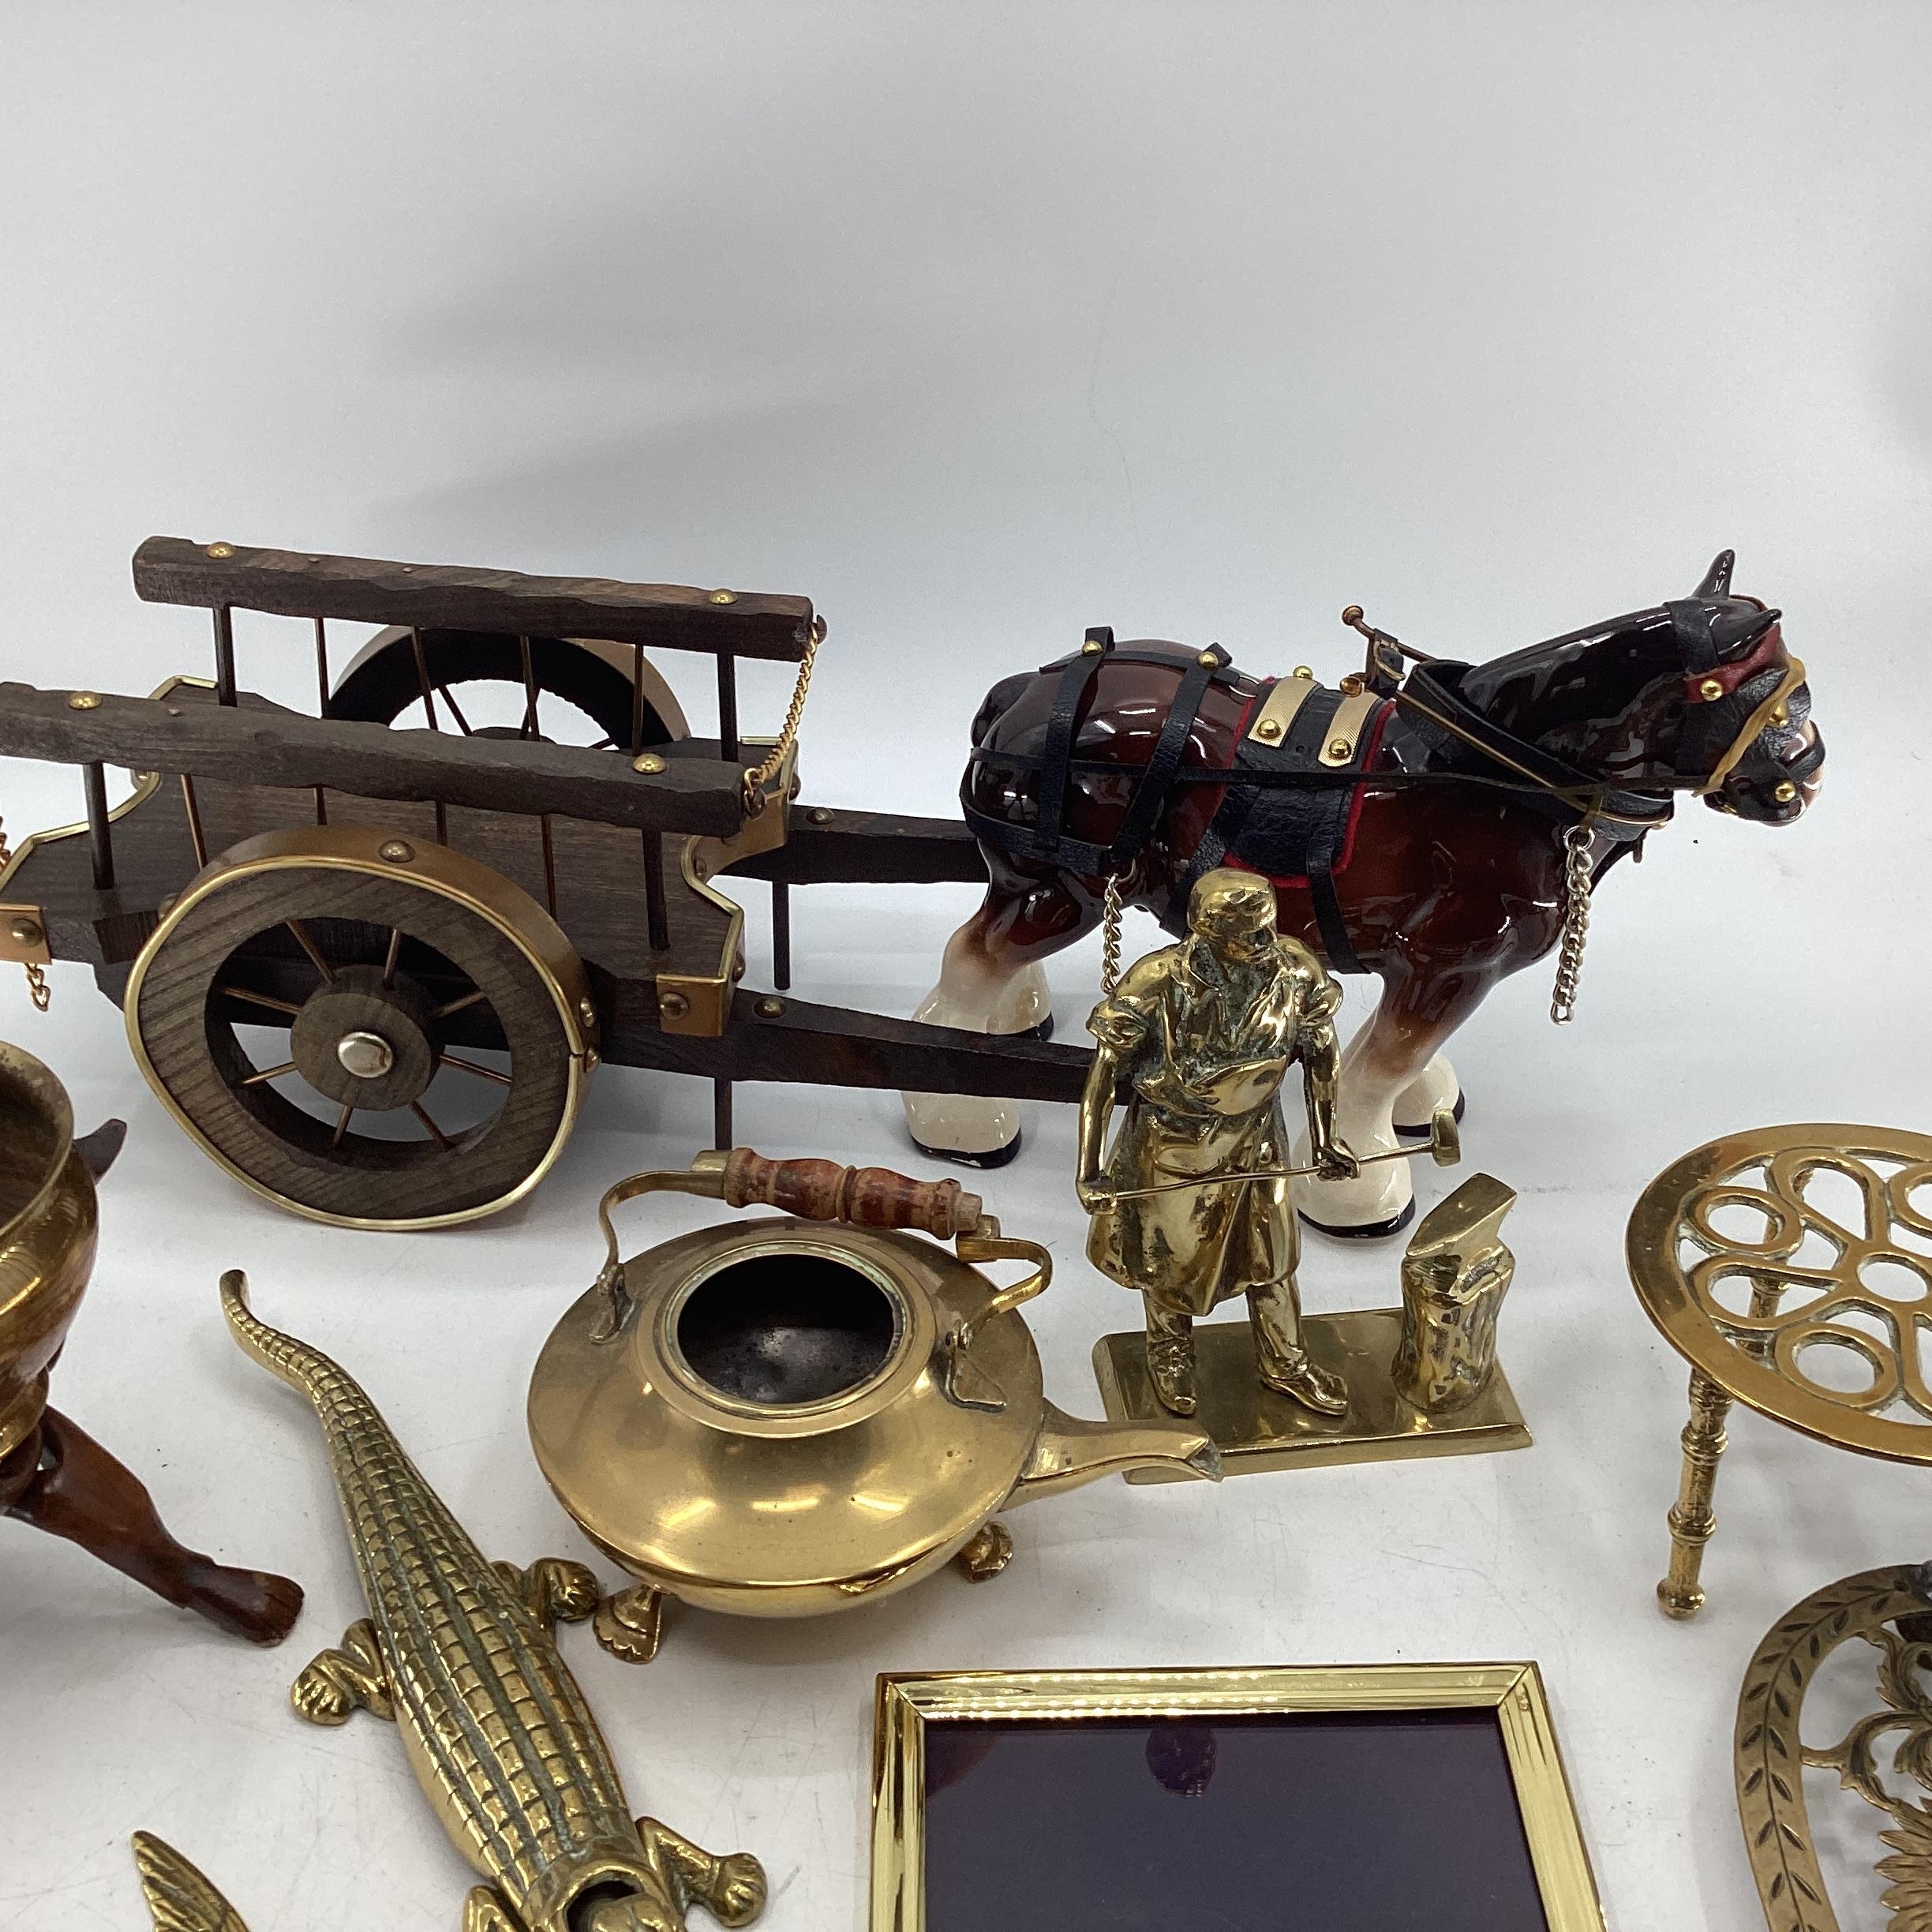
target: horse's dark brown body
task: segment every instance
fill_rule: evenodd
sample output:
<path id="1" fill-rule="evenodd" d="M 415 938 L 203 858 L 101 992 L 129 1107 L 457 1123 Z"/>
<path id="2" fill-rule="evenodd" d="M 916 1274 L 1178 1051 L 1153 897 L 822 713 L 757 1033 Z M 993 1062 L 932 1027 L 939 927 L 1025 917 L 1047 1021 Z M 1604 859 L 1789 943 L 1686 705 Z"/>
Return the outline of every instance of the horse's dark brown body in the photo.
<path id="1" fill-rule="evenodd" d="M 1383 981 L 1381 1004 L 1344 1059 L 1343 1136 L 1361 1153 L 1389 1144 L 1391 1121 L 1418 1123 L 1457 1092 L 1439 1049 L 1500 979 L 1552 952 L 1564 923 L 1564 834 L 1585 813 L 1396 702 L 1365 764 L 1350 849 L 1333 874 L 1341 920 L 1357 962 Z M 1597 874 L 1669 811 L 1672 791 L 1703 788 L 1725 754 L 1736 758 L 1706 801 L 1735 815 L 1781 824 L 1801 814 L 1816 786 L 1822 751 L 1777 631 L 1777 613 L 1730 592 L 1727 552 L 1690 599 L 1620 617 L 1475 668 L 1450 667 L 1462 699 L 1510 741 L 1588 783 Z M 921 1014 L 999 1032 L 1035 1023 L 1044 1005 L 1037 964 L 1091 930 L 1100 919 L 1106 878 L 1080 875 L 1024 848 L 1039 810 L 1039 756 L 1059 676 L 1054 669 L 1005 680 L 980 708 L 963 798 L 997 830 L 1014 828 L 1013 843 L 982 835 L 991 883 L 984 904 L 949 945 L 945 977 Z M 1080 718 L 1061 829 L 1067 839 L 1104 845 L 1115 837 L 1195 650 L 1145 642 L 1095 672 Z M 1176 924 L 1176 893 L 1226 793 L 1218 783 L 1178 784 L 1150 837 L 1119 874 L 1122 899 Z M 1189 736 L 1183 770 L 1226 769 L 1266 688 L 1266 681 L 1237 676 L 1208 685 Z M 1328 1184 L 1311 1211 L 1325 1225 L 1367 1232 L 1400 1224 L 1410 1203 L 1405 1163 L 1386 1163 L 1362 1182 Z M 1280 927 L 1327 957 L 1309 885 L 1301 878 L 1276 880 Z M 930 1150 L 990 1160 L 1000 1147 L 946 1144 L 964 1136 L 924 1131 L 915 1106 L 914 1133 Z M 1783 689 L 1773 722 L 1756 728 L 1764 695 Z M 1698 695 L 1735 684 L 1708 706 Z M 1704 657 L 1686 665 L 1688 636 Z"/>

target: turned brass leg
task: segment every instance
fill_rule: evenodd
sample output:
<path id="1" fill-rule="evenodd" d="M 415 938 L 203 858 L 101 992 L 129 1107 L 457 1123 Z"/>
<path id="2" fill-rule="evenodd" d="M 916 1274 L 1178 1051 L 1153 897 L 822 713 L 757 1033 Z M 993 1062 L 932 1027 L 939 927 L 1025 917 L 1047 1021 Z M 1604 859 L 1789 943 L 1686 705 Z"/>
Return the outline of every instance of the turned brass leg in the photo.
<path id="1" fill-rule="evenodd" d="M 1701 1372 L 1693 1371 L 1690 1383 L 1690 1417 L 1681 1437 L 1683 1461 L 1678 1500 L 1668 1515 L 1672 1545 L 1668 1574 L 1657 1586 L 1657 1597 L 1664 1614 L 1676 1619 L 1689 1619 L 1702 1608 L 1706 1598 L 1698 1581 L 1704 1549 L 1717 1527 L 1712 1505 L 1719 1462 L 1727 1445 L 1724 1423 L 1732 1404 L 1730 1398 Z"/>

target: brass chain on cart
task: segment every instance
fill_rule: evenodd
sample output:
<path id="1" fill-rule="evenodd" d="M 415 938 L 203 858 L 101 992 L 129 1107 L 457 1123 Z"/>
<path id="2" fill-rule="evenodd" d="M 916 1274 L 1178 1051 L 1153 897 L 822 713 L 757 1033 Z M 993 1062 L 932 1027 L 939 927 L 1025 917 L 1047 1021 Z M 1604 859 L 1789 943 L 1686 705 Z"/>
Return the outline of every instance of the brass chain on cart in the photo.
<path id="1" fill-rule="evenodd" d="M 1564 868 L 1567 904 L 1561 934 L 1559 963 L 1549 1017 L 1556 1024 L 1567 1024 L 1572 1020 L 1586 945 L 1592 886 L 1591 851 L 1593 832 L 1588 817 L 1564 833 Z"/>
<path id="2" fill-rule="evenodd" d="M 36 1011 L 46 1013 L 51 1005 L 51 990 L 43 968 L 37 963 L 27 961 L 24 964 L 31 1000 Z M 0 873 L 11 863 L 13 855 L 6 837 L 3 820 L 0 820 Z"/>
<path id="3" fill-rule="evenodd" d="M 795 744 L 807 695 L 818 650 L 827 631 L 822 616 L 814 620 L 783 726 L 776 742 L 759 765 L 744 772 L 743 803 L 747 815 L 755 817 L 761 814 L 766 803 L 764 788 L 779 772 Z"/>

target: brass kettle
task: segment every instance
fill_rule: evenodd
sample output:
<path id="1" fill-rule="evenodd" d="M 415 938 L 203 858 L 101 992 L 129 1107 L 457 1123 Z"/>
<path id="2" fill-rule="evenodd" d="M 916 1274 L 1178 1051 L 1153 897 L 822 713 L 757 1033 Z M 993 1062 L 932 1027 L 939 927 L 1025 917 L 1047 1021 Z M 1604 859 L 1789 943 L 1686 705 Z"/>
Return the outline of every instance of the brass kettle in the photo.
<path id="1" fill-rule="evenodd" d="M 964 1551 L 975 1576 L 996 1571 L 1011 1548 L 994 1512 L 1119 1472 L 1153 1466 L 1218 1479 L 1219 1459 L 1211 1437 L 1178 1421 L 1129 1426 L 1069 1418 L 1044 1398 L 1039 1354 L 1018 1306 L 1047 1286 L 1051 1257 L 1035 1243 L 1009 1237 L 956 1180 L 923 1184 L 888 1171 L 815 1160 L 770 1161 L 744 1148 L 699 1155 L 689 1170 L 639 1174 L 611 1189 L 599 1208 L 609 1257 L 597 1282 L 557 1324 L 535 1365 L 527 1410 L 535 1456 L 556 1495 L 587 1534 L 642 1584 L 598 1616 L 606 1646 L 639 1661 L 654 1650 L 661 1595 L 736 1615 L 798 1616 L 841 1610 L 906 1587 Z M 661 1190 L 789 1210 L 789 1215 L 689 1233 L 620 1263 L 610 1211 L 623 1200 Z M 1030 1264 L 1021 1280 L 999 1288 L 975 1264 L 1005 1260 Z M 954 1241 L 949 1252 L 911 1230 Z"/>

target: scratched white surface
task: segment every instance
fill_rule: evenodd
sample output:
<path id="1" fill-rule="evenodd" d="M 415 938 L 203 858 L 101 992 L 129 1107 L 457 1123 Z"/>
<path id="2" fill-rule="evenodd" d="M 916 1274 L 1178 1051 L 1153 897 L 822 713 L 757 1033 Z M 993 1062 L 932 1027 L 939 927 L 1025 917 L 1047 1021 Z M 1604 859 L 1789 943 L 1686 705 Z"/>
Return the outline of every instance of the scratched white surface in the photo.
<path id="1" fill-rule="evenodd" d="M 1822 804 L 1782 835 L 1689 809 L 1600 902 L 1574 1027 L 1551 1029 L 1543 969 L 1500 993 L 1461 1040 L 1470 1159 L 1520 1189 L 1504 1354 L 1537 1446 L 1508 1456 L 1145 1490 L 1102 1485 L 1016 1517 L 1017 1560 L 983 1589 L 945 1576 L 879 1606 L 810 1624 L 681 1616 L 647 1672 L 564 1638 L 640 1807 L 769 1865 L 773 1932 L 853 1932 L 864 1914 L 869 1693 L 883 1668 L 1537 1657 L 1545 1669 L 1592 1855 L 1615 1923 L 1745 1932 L 1759 1923 L 1732 1810 L 1729 1739 L 1735 1684 L 1757 1636 L 1792 1602 L 1846 1572 L 1923 1554 L 1925 1480 L 1736 1421 L 1701 1621 L 1672 1627 L 1654 1611 L 1685 1375 L 1637 1311 L 1620 1263 L 1624 1215 L 1653 1171 L 1714 1133 L 1792 1118 L 1925 1123 L 1927 350 L 1927 21 L 1913 7 L 309 8 L 6 9 L 0 80 L 0 676 L 136 691 L 206 662 L 205 619 L 134 601 L 125 561 L 148 533 L 809 591 L 833 625 L 805 736 L 808 799 L 945 811 L 973 708 L 994 678 L 1058 653 L 1088 624 L 1229 644 L 1250 668 L 1349 668 L 1344 601 L 1439 653 L 1479 657 L 1687 590 L 1721 545 L 1807 658 L 1830 758 Z M 340 1355 L 489 1553 L 584 1553 L 532 1466 L 519 1407 L 537 1345 L 595 1267 L 594 1199 L 620 1174 L 683 1160 L 709 1132 L 706 1089 L 609 1069 L 554 1177 L 516 1214 L 428 1237 L 341 1234 L 285 1219 L 231 1185 L 164 1119 L 84 971 L 58 968 L 47 1017 L 0 972 L 0 1028 L 57 1069 L 82 1122 L 126 1116 L 95 1284 L 57 1379 L 57 1400 L 146 1479 L 185 1538 L 301 1578 L 309 1606 L 281 1651 L 231 1644 L 58 1543 L 0 1523 L 0 1926 L 48 1932 L 141 1923 L 126 1834 L 148 1827 L 205 1864 L 258 1932 L 451 1927 L 468 1881 L 379 1723 L 318 1732 L 291 1716 L 286 1681 L 361 1608 L 313 1420 L 230 1344 L 214 1298 L 220 1269 L 246 1267 L 264 1313 Z M 804 892 L 796 930 L 801 996 L 909 1011 L 968 892 Z M 1052 1243 L 1063 1275 L 1035 1315 L 1052 1395 L 1091 1413 L 1089 1343 L 1131 1309 L 1081 1262 L 1066 1113 L 1033 1109 L 1026 1155 L 988 1188 L 1008 1226 Z M 771 1153 L 907 1160 L 889 1095 L 741 1090 L 739 1136 Z M 1397 1255 L 1312 1242 L 1303 1275 L 1313 1309 L 1393 1301 Z M 299 699 L 309 673 L 296 626 L 240 623 L 243 682 Z M 0 778 L 9 833 L 79 815 L 73 773 L 10 764 Z M 1061 1024 L 1076 1033 L 1098 972 L 1091 945 L 1054 969 Z M 787 674 L 747 668 L 747 728 L 777 724 Z M 769 970 L 762 889 L 750 886 L 754 979 Z M 638 1241 L 699 1219 L 691 1206 L 638 1214 Z M 705 720 L 707 666 L 667 665 Z"/>

